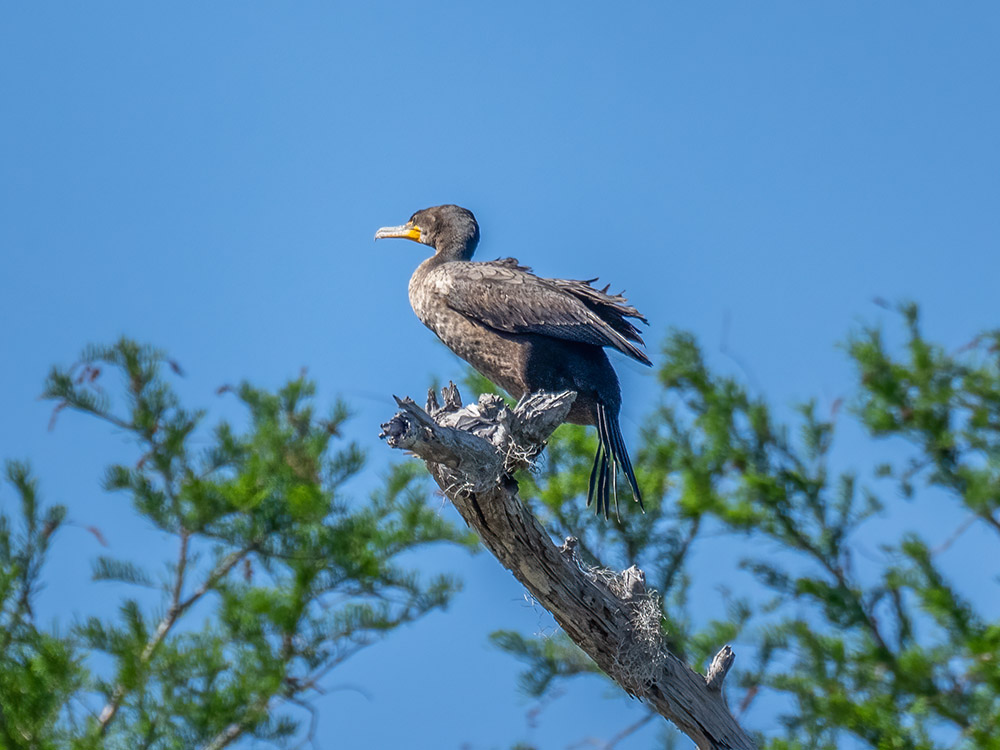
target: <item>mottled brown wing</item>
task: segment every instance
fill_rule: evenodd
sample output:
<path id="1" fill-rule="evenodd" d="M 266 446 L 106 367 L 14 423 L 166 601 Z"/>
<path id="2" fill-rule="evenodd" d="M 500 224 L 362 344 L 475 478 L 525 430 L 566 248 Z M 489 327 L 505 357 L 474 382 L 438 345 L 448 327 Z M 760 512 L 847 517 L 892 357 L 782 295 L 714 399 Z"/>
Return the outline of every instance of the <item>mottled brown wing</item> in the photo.
<path id="1" fill-rule="evenodd" d="M 540 278 L 511 258 L 492 262 L 453 262 L 441 265 L 436 274 L 435 283 L 451 308 L 498 330 L 514 333 L 531 332 L 601 346 L 611 346 L 645 364 L 650 364 L 649 358 L 631 342 L 643 343 L 638 331 L 625 317 L 642 318 L 635 309 L 626 305 L 623 297 L 609 295 L 591 287 L 589 282 Z"/>

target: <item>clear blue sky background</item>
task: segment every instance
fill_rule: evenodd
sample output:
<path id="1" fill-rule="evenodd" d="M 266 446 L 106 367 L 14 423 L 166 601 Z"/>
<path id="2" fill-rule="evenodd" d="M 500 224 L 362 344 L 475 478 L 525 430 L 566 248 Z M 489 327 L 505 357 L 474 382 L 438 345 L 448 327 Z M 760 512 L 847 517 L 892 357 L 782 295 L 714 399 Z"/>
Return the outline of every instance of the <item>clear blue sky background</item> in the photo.
<path id="1" fill-rule="evenodd" d="M 406 299 L 406 281 L 426 249 L 408 242 L 372 243 L 375 228 L 404 221 L 418 208 L 451 201 L 473 209 L 483 228 L 480 258 L 515 255 L 542 274 L 608 280 L 648 315 L 654 352 L 671 325 L 695 331 L 720 367 L 735 367 L 719 350 L 724 336 L 756 386 L 781 408 L 813 395 L 827 406 L 849 389 L 851 370 L 838 344 L 852 326 L 886 316 L 870 300 L 912 298 L 922 304 L 930 334 L 958 347 L 980 329 L 1000 324 L 997 289 L 1000 278 L 1000 7 L 992 3 L 440 3 L 134 4 L 92 2 L 8 4 L 0 17 L 0 456 L 32 459 L 48 500 L 68 503 L 74 522 L 101 527 L 116 555 L 145 558 L 164 541 L 129 517 L 127 501 L 98 490 L 102 466 L 132 454 L 121 436 L 67 414 L 54 432 L 47 431 L 50 406 L 36 400 L 50 365 L 71 362 L 84 344 L 126 334 L 167 348 L 189 373 L 180 387 L 191 403 L 227 411 L 213 389 L 244 378 L 275 386 L 307 365 L 325 402 L 342 395 L 357 411 L 348 433 L 369 447 L 375 472 L 397 458 L 374 437 L 393 409 L 391 393 L 421 395 L 433 377 L 458 377 L 463 367 L 414 317 Z M 613 734 L 637 715 L 629 700 L 609 701 L 599 681 L 582 682 L 528 725 L 529 703 L 515 695 L 516 663 L 486 646 L 486 633 L 499 626 L 542 631 L 551 624 L 492 558 L 442 549 L 419 561 L 431 570 L 460 568 L 467 588 L 448 613 L 433 615 L 348 663 L 329 683 L 363 690 L 334 691 L 321 700 L 323 747 L 494 748 L 524 739 L 550 749 Z M 41 609 L 65 625 L 75 616 L 113 606 L 122 591 L 89 582 L 89 559 L 105 551 L 80 527 L 61 533 Z M 648 371 L 617 358 L 625 392 L 624 425 L 632 440 L 655 388 Z M 651 727 L 622 748 L 647 747 L 659 730 Z M 362 495 L 376 482 L 371 473 L 351 489 Z M 726 570 L 705 568 L 705 580 L 722 580 Z M 766 731 L 770 720 L 762 713 L 749 723 Z"/>

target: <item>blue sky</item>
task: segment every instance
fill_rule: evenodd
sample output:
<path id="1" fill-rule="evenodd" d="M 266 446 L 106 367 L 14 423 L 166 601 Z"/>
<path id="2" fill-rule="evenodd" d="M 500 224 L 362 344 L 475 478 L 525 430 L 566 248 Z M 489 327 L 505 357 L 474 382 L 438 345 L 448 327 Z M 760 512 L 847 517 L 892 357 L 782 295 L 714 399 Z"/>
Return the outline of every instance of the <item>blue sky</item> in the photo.
<path id="1" fill-rule="evenodd" d="M 391 394 L 420 396 L 433 378 L 459 377 L 463 367 L 415 319 L 406 300 L 406 282 L 426 249 L 404 241 L 372 244 L 375 228 L 404 221 L 417 208 L 451 201 L 472 208 L 482 225 L 481 259 L 514 255 L 543 275 L 601 279 L 626 292 L 651 321 L 648 340 L 654 353 L 671 326 L 694 331 L 719 365 L 733 368 L 732 351 L 753 383 L 782 408 L 812 395 L 828 405 L 849 388 L 851 370 L 838 344 L 852 327 L 886 317 L 870 300 L 910 298 L 922 303 L 928 333 L 951 347 L 998 323 L 997 286 L 1000 275 L 1000 9 L 990 3 L 584 3 L 122 4 L 94 2 L 9 5 L 0 22 L 0 379 L 0 456 L 31 459 L 49 500 L 69 504 L 74 521 L 101 527 L 116 554 L 141 556 L 163 541 L 125 514 L 125 499 L 100 493 L 101 467 L 130 453 L 120 436 L 68 415 L 49 433 L 49 406 L 36 400 L 47 368 L 123 333 L 168 349 L 188 371 L 180 390 L 190 402 L 226 412 L 213 390 L 241 378 L 275 386 L 307 365 L 326 401 L 342 395 L 356 411 L 348 433 L 368 447 L 375 472 L 397 458 L 376 439 L 378 424 L 393 413 Z M 349 663 L 330 683 L 358 687 L 324 697 L 321 731 L 344 747 L 504 747 L 521 738 L 551 749 L 613 734 L 638 714 L 628 701 L 607 701 L 598 682 L 575 686 L 531 727 L 514 688 L 517 664 L 486 646 L 486 633 L 497 627 L 543 630 L 549 623 L 493 559 L 437 550 L 422 561 L 431 569 L 461 568 L 467 587 L 451 611 L 427 619 Z M 61 536 L 44 595 L 46 611 L 63 621 L 116 601 L 120 593 L 88 582 L 88 559 L 103 552 L 89 533 L 71 528 Z M 625 395 L 623 425 L 633 440 L 655 386 L 647 370 L 617 357 Z M 620 747 L 648 747 L 655 729 Z M 371 474 L 353 489 L 362 495 L 374 482 Z"/>

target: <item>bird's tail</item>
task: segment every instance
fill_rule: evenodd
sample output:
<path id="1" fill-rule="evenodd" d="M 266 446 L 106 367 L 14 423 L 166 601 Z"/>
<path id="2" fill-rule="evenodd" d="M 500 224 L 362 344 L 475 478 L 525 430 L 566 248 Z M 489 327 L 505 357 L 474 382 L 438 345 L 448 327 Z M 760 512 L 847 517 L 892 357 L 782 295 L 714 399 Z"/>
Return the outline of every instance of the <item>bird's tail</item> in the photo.
<path id="1" fill-rule="evenodd" d="M 599 445 L 590 477 L 589 484 L 587 506 L 596 499 L 596 511 L 607 519 L 609 515 L 610 502 L 612 495 L 615 503 L 616 515 L 618 517 L 617 474 L 619 466 L 628 480 L 634 499 L 644 511 L 641 495 L 619 425 L 617 415 L 609 414 L 604 404 L 597 403 L 597 422 Z"/>

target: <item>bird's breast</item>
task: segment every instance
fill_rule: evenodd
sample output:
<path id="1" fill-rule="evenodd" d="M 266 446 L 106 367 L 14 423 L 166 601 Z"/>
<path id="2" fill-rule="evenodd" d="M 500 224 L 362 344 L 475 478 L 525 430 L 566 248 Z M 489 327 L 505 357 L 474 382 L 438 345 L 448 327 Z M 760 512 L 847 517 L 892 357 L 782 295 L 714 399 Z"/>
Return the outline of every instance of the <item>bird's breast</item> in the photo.
<path id="1" fill-rule="evenodd" d="M 482 350 L 486 343 L 487 333 L 474 322 L 448 305 L 448 297 L 454 285 L 447 268 L 430 263 L 433 258 L 420 265 L 411 278 L 408 289 L 411 306 L 419 320 L 436 334 L 450 348 L 460 356 L 473 364 L 482 356 Z"/>
<path id="2" fill-rule="evenodd" d="M 455 270 L 425 261 L 412 276 L 409 285 L 409 299 L 414 312 L 424 325 L 430 329 L 455 353 L 488 378 L 515 397 L 520 397 L 527 389 L 524 373 L 525 356 L 523 350 L 527 342 L 516 337 L 492 330 L 449 306 L 448 299 L 455 282 L 449 274 Z"/>
<path id="3" fill-rule="evenodd" d="M 419 266 L 410 279 L 408 293 L 411 306 L 417 316 L 426 326 L 436 331 L 435 323 L 447 307 L 447 298 L 452 286 L 448 273 L 442 273 L 442 269 L 439 265 L 431 263 L 436 259 L 430 258 Z"/>

